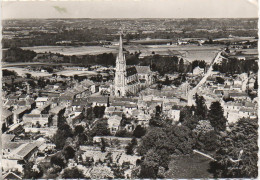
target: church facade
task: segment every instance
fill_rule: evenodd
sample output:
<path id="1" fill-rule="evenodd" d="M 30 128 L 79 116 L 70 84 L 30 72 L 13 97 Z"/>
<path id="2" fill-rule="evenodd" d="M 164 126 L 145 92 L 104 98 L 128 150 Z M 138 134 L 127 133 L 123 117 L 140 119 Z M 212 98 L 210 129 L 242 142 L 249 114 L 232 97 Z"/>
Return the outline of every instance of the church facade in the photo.
<path id="1" fill-rule="evenodd" d="M 137 94 L 140 90 L 145 88 L 146 87 L 147 87 L 153 83 L 153 76 L 149 66 L 127 66 L 126 63 L 125 55 L 123 53 L 123 44 L 122 37 L 120 34 L 119 47 L 119 52 L 116 61 L 116 67 L 114 83 L 113 91 L 114 96 L 118 97 L 122 97 L 129 96 Z"/>

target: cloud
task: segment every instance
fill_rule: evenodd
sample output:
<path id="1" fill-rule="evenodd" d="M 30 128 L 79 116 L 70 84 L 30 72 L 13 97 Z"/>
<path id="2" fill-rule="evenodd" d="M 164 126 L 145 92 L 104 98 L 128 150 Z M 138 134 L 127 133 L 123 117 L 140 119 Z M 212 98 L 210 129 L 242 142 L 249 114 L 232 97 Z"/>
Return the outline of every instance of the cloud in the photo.
<path id="1" fill-rule="evenodd" d="M 53 6 L 54 9 L 55 7 L 55 11 L 56 9 L 59 13 L 64 14 L 62 13 L 67 13 L 67 9 L 62 7 L 57 6 Z"/>

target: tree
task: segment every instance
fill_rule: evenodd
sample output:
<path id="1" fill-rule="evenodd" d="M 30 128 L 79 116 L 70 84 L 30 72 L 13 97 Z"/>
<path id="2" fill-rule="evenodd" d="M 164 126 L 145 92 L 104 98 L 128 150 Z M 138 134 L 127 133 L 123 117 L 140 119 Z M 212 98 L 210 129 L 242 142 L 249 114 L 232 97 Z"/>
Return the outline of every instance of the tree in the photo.
<path id="1" fill-rule="evenodd" d="M 26 78 L 29 79 L 33 76 L 29 73 L 26 73 Z"/>
<path id="2" fill-rule="evenodd" d="M 147 153 L 144 158 L 144 160 L 141 165 L 140 179 L 141 178 L 157 178 L 157 175 L 159 167 L 160 156 L 156 153 L 154 149 L 150 149 Z"/>
<path id="3" fill-rule="evenodd" d="M 96 124 L 92 129 L 90 133 L 92 137 L 97 136 L 106 136 L 110 135 L 110 132 L 108 128 L 107 120 L 99 120 Z"/>
<path id="4" fill-rule="evenodd" d="M 126 146 L 125 151 L 126 149 L 126 154 L 129 155 L 133 155 L 134 151 L 134 147 L 132 143 L 130 143 Z"/>
<path id="5" fill-rule="evenodd" d="M 257 77 L 254 83 L 254 89 L 258 89 L 258 80 Z"/>
<path id="6" fill-rule="evenodd" d="M 105 138 L 101 138 L 101 152 L 106 152 L 106 147 L 107 145 L 104 139 Z"/>
<path id="7" fill-rule="evenodd" d="M 161 107 L 162 106 L 157 105 L 156 108 L 156 116 L 159 116 L 160 115 L 162 110 Z"/>
<path id="8" fill-rule="evenodd" d="M 26 179 L 37 179 L 42 177 L 43 173 L 42 169 L 38 167 L 34 168 L 34 166 L 35 166 L 33 162 L 28 162 L 28 163 L 24 165 L 23 170 L 24 173 L 23 178 Z"/>
<path id="9" fill-rule="evenodd" d="M 198 96 L 197 92 L 195 95 L 196 108 L 195 109 L 195 115 L 202 119 L 205 119 L 207 112 L 207 106 L 205 104 L 205 100 L 203 96 Z"/>
<path id="10" fill-rule="evenodd" d="M 221 105 L 217 100 L 216 102 L 212 102 L 208 115 L 208 117 L 212 126 L 217 131 L 224 131 L 226 128 L 227 119 L 224 117 L 224 113 L 223 109 Z"/>
<path id="11" fill-rule="evenodd" d="M 86 178 L 81 170 L 80 171 L 77 167 L 73 167 L 69 169 L 65 169 L 62 175 L 62 178 L 71 179 L 81 179 Z"/>
<path id="12" fill-rule="evenodd" d="M 134 131 L 133 132 L 133 136 L 137 137 L 135 138 L 140 138 L 145 135 L 146 132 L 145 127 L 144 129 L 141 125 L 137 125 Z"/>
<path id="13" fill-rule="evenodd" d="M 124 128 L 123 130 L 118 130 L 115 135 L 117 137 L 131 137 L 132 136 L 131 133 L 127 132 Z"/>
<path id="14" fill-rule="evenodd" d="M 179 73 L 184 73 L 184 61 L 182 57 L 179 62 L 179 67 L 178 70 L 179 68 Z"/>
<path id="15" fill-rule="evenodd" d="M 220 137 L 220 144 L 215 156 L 216 161 L 211 163 L 211 170 L 216 178 L 257 178 L 258 174 L 258 168 L 257 164 L 258 160 L 258 147 L 257 143 L 258 137 L 258 119 L 248 119 L 244 118 L 237 121 L 237 123 L 230 127 L 230 130 L 226 130 L 224 134 Z"/>
<path id="16" fill-rule="evenodd" d="M 130 143 L 129 142 L 125 149 L 126 150 L 126 154 L 131 155 L 135 154 L 134 153 L 134 149 L 137 144 L 137 142 L 136 138 L 133 138 Z"/>
<path id="17" fill-rule="evenodd" d="M 63 153 L 64 156 L 66 160 L 74 158 L 75 154 L 75 150 L 70 146 L 68 146 L 64 148 Z"/>
<path id="18" fill-rule="evenodd" d="M 114 177 L 113 171 L 111 170 L 112 169 L 106 166 L 98 165 L 96 167 L 95 165 L 89 173 L 90 173 L 90 178 L 93 179 L 113 179 Z"/>
<path id="19" fill-rule="evenodd" d="M 51 160 L 50 161 L 52 165 L 56 165 L 62 168 L 66 167 L 65 166 L 64 160 L 62 156 L 61 158 L 61 156 L 56 154 L 56 155 L 51 156 Z"/>
<path id="20" fill-rule="evenodd" d="M 84 127 L 81 125 L 77 125 L 74 130 L 74 135 L 79 135 L 83 133 L 84 131 Z"/>

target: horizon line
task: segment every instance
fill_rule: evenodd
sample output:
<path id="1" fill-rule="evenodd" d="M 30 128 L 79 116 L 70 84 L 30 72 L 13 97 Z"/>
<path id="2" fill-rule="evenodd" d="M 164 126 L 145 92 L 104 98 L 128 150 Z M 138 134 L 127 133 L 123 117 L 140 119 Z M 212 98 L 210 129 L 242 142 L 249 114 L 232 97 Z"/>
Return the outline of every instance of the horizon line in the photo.
<path id="1" fill-rule="evenodd" d="M 110 17 L 112 18 L 104 17 L 99 17 L 95 18 L 91 17 L 92 18 L 84 17 L 78 17 L 80 18 L 72 17 L 62 18 L 58 18 L 52 17 L 54 18 L 2 18 L 2 20 L 18 20 L 35 19 L 43 20 L 46 19 L 258 19 L 258 17 L 212 17 L 214 18 L 208 17 L 182 17 L 184 18 L 178 17 L 179 18 L 171 17 L 164 17 L 166 18 L 161 17 L 155 18 L 157 17 L 143 17 L 137 18 L 125 17 L 119 18 L 121 17 Z"/>

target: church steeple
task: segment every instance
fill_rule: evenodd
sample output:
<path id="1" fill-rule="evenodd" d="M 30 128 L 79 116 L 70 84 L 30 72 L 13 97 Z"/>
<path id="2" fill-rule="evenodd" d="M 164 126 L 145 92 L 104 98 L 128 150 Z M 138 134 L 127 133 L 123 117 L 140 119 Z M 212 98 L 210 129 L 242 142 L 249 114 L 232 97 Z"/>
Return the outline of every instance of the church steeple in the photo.
<path id="1" fill-rule="evenodd" d="M 123 47 L 122 36 L 120 33 L 119 46 L 119 50 L 118 59 L 123 59 Z"/>
<path id="2" fill-rule="evenodd" d="M 115 81 L 115 96 L 119 97 L 124 96 L 125 96 L 126 90 L 126 64 L 125 57 L 123 53 L 123 45 L 122 36 L 120 33 L 119 44 L 119 50 L 118 55 L 116 60 L 116 64 Z"/>

